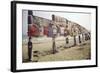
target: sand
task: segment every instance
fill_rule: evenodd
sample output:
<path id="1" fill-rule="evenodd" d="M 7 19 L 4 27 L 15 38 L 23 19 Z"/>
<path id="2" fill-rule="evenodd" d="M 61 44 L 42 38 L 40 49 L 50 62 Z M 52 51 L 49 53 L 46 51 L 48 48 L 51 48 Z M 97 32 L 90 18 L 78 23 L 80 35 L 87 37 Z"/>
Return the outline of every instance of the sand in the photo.
<path id="1" fill-rule="evenodd" d="M 91 44 L 90 46 L 90 40 L 86 41 L 85 42 L 75 46 L 70 47 L 72 46 L 70 46 L 71 42 L 68 47 L 68 44 L 67 45 L 67 46 L 66 46 L 65 41 L 56 41 L 56 47 L 58 48 L 56 48 L 58 52 L 54 54 L 52 54 L 52 41 L 47 42 L 43 43 L 37 43 L 39 44 L 33 43 L 33 47 L 32 49 L 33 51 L 37 51 L 41 52 L 38 54 L 39 58 L 38 56 L 38 62 L 42 62 L 53 61 L 62 61 L 77 60 L 84 60 L 91 59 L 91 46 L 90 48 Z M 30 61 L 27 61 L 28 57 L 27 53 L 28 54 L 27 50 L 28 51 L 27 47 L 27 43 L 23 43 L 22 46 L 22 50 L 23 62 L 26 63 Z M 35 58 L 32 56 L 32 60 L 33 62 Z M 65 45 L 66 47 L 64 47 Z"/>

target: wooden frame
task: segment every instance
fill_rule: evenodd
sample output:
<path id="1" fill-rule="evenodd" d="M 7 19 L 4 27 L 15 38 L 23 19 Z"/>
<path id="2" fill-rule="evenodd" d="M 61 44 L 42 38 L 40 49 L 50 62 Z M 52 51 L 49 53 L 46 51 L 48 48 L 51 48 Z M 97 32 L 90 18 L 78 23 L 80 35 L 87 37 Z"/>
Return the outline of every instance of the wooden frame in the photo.
<path id="1" fill-rule="evenodd" d="M 97 6 L 84 5 L 80 5 L 68 4 L 64 4 L 52 3 L 48 3 L 36 2 L 32 2 L 18 1 L 12 1 L 11 4 L 11 71 L 14 72 L 30 71 L 34 71 L 47 70 L 63 69 L 67 69 L 80 68 L 93 67 L 97 67 L 98 63 L 98 61 L 97 56 L 98 58 L 97 53 L 98 53 L 97 46 L 98 46 L 97 39 L 98 41 L 97 33 L 97 29 L 98 25 L 97 27 L 98 23 L 98 10 Z M 17 24 L 18 26 L 17 22 L 18 24 L 17 17 L 18 12 L 17 14 L 18 8 L 17 4 L 18 6 L 18 4 L 22 5 L 20 4 L 27 5 L 40 5 L 47 6 L 62 7 L 69 7 L 82 8 L 93 9 L 94 11 L 95 16 L 94 14 L 95 19 L 94 17 L 95 21 L 94 19 L 95 25 L 95 29 L 94 27 L 95 31 L 95 41 L 94 39 L 95 43 L 94 46 L 95 44 L 95 51 L 94 49 L 95 53 L 95 57 L 94 62 L 95 60 L 94 64 L 86 65 L 79 65 L 71 66 L 67 66 L 55 67 L 57 66 L 53 67 L 46 67 L 48 68 L 45 67 L 41 68 L 43 67 L 39 68 L 30 68 L 26 69 L 28 68 L 23 69 L 21 68 L 22 69 L 17 69 L 17 58 L 18 60 L 17 53 L 18 53 L 17 48 L 17 43 L 18 37 L 17 39 L 18 35 L 17 37 L 18 34 L 17 33 L 18 29 L 17 31 Z"/>

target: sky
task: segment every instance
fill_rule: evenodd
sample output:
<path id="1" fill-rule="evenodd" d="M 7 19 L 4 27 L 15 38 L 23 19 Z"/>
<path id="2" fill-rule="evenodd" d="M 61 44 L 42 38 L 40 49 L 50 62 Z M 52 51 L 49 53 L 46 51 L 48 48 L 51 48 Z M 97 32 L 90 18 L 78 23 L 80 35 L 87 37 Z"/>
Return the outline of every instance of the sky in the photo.
<path id="1" fill-rule="evenodd" d="M 59 12 L 51 11 L 53 12 L 49 11 L 33 11 L 33 15 L 41 17 L 48 19 L 52 20 L 50 19 L 52 19 L 52 14 L 62 17 L 63 17 L 73 22 L 75 22 L 86 28 L 87 30 L 91 30 L 91 14 L 89 13 L 83 13 L 69 12 L 65 12 L 61 11 L 63 12 Z M 27 24 L 28 26 L 27 21 L 27 12 L 28 14 L 27 10 L 23 10 L 23 34 L 26 35 L 27 33 Z"/>

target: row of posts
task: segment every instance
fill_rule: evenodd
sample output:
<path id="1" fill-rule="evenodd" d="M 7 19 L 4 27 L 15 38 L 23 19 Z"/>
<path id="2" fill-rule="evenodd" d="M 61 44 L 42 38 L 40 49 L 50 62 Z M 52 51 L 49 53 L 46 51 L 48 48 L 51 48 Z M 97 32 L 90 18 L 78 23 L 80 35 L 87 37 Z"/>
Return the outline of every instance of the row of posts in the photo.
<path id="1" fill-rule="evenodd" d="M 32 49 L 34 45 L 33 45 L 31 40 L 32 38 L 32 36 L 29 36 L 28 47 L 28 57 L 29 59 L 27 60 L 31 61 L 32 54 Z M 56 38 L 56 29 L 54 27 L 53 31 L 52 42 L 53 43 L 52 48 L 52 54 L 55 54 L 57 52 L 55 40 Z M 85 34 L 87 33 L 83 34 L 82 33 L 82 37 L 85 35 L 85 40 L 89 40 L 90 38 L 89 34 Z M 33 54 L 36 54 L 32 56 L 36 57 L 38 60 L 38 57 L 39 57 L 37 53 L 39 52 L 37 51 L 33 51 Z M 74 37 L 74 46 L 76 46 L 76 35 L 72 36 Z M 78 34 L 79 43 L 82 43 L 81 38 L 80 34 L 79 36 Z M 69 39 L 66 35 L 66 41 L 65 39 L 67 45 L 69 43 Z M 31 24 L 33 22 L 31 21 L 30 21 L 29 17 L 28 20 L 28 24 Z M 32 15 L 32 11 L 28 11 L 28 15 Z M 37 60 L 35 60 L 35 62 L 39 61 Z"/>
<path id="2" fill-rule="evenodd" d="M 29 61 L 31 61 L 32 50 L 33 46 L 31 39 L 33 38 L 29 37 L 28 46 L 28 53 Z M 56 37 L 55 33 L 54 36 L 52 38 L 52 44 L 53 42 L 52 49 L 52 54 L 56 54 L 54 53 L 58 52 L 56 46 L 56 42 L 55 41 Z M 36 58 L 40 57 L 38 55 L 38 51 L 33 51 L 33 56 Z M 84 37 L 85 41 L 86 41 L 90 39 L 90 36 L 87 34 L 85 34 L 85 39 Z M 72 46 L 76 46 L 77 45 L 76 42 L 76 36 L 74 36 L 74 45 Z M 69 38 L 67 36 L 65 40 L 66 42 L 66 46 L 69 42 Z M 82 42 L 80 34 L 78 37 L 79 41 L 79 43 L 83 43 Z M 34 61 L 37 62 L 37 60 Z"/>

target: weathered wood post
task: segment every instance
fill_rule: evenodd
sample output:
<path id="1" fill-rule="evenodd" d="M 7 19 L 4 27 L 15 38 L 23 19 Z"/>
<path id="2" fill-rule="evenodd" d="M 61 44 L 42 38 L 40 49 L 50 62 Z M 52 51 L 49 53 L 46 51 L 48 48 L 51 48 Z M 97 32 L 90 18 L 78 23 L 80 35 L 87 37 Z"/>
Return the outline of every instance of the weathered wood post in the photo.
<path id="1" fill-rule="evenodd" d="M 85 41 L 87 41 L 87 33 L 85 33 Z"/>
<path id="2" fill-rule="evenodd" d="M 56 46 L 55 41 L 55 37 L 52 38 L 53 42 L 53 46 L 52 44 L 53 52 L 54 55 L 56 52 Z"/>
<path id="3" fill-rule="evenodd" d="M 53 49 L 53 54 L 55 54 L 57 52 L 55 39 L 56 38 L 57 30 L 56 25 L 53 24 L 52 28 L 53 30 L 53 34 L 52 38 L 53 42 L 53 47 L 52 45 Z"/>
<path id="4" fill-rule="evenodd" d="M 64 35 L 66 38 L 65 37 L 66 45 L 69 43 L 68 35 L 69 35 L 68 27 L 67 24 L 64 30 Z"/>
<path id="5" fill-rule="evenodd" d="M 79 43 L 81 43 L 81 40 L 80 33 L 78 37 L 79 37 Z"/>
<path id="6" fill-rule="evenodd" d="M 72 30 L 72 34 L 74 38 L 74 45 L 72 46 L 76 46 L 76 34 L 75 27 L 73 27 Z"/>
<path id="7" fill-rule="evenodd" d="M 74 37 L 74 46 L 76 46 L 76 35 L 72 36 Z"/>
<path id="8" fill-rule="evenodd" d="M 77 27 L 78 31 L 78 34 L 79 44 L 82 43 L 81 37 L 82 31 L 81 26 L 79 26 Z"/>
<path id="9" fill-rule="evenodd" d="M 28 60 L 31 61 L 32 49 L 33 45 L 32 47 L 32 40 L 31 42 L 32 37 L 32 33 L 30 31 L 30 24 L 31 26 L 33 22 L 32 19 L 32 14 L 33 14 L 31 10 L 28 10 L 28 38 L 29 36 L 28 43 Z"/>
<path id="10" fill-rule="evenodd" d="M 31 61 L 32 50 L 32 46 L 31 37 L 29 37 L 28 46 L 28 60 Z"/>
<path id="11" fill-rule="evenodd" d="M 85 40 L 84 35 L 84 31 L 82 34 L 82 44 Z"/>
<path id="12" fill-rule="evenodd" d="M 52 38 L 53 44 L 52 46 L 53 52 L 51 53 L 55 54 L 57 52 L 55 39 L 56 37 L 57 32 L 57 28 L 55 24 L 55 15 L 52 15 L 52 21 L 53 21 L 52 25 L 53 23 L 52 27 L 52 31 L 53 33 Z"/>

